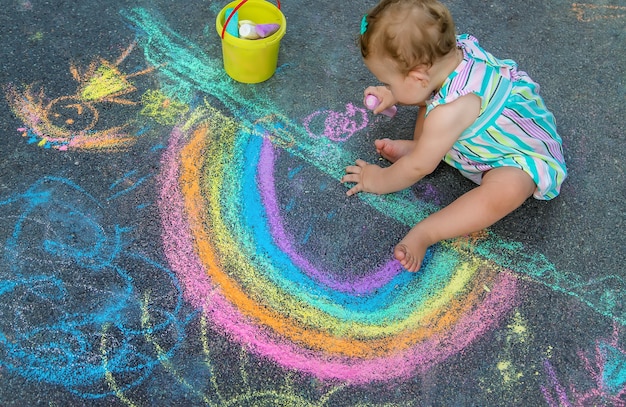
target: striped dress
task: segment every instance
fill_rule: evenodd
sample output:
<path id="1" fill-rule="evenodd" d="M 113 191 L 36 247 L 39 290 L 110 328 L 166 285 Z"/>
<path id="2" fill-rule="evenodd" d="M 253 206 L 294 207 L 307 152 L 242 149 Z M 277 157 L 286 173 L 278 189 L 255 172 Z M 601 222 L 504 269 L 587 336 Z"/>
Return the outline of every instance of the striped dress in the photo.
<path id="1" fill-rule="evenodd" d="M 461 96 L 472 93 L 480 97 L 481 105 L 479 116 L 472 126 L 465 130 L 444 158 L 445 162 L 456 168 L 466 177 L 479 184 L 485 171 L 502 166 L 510 166 L 522 169 L 532 177 L 537 187 L 534 193 L 534 198 L 546 200 L 556 197 L 567 174 L 560 137 L 557 133 L 554 117 L 546 108 L 539 94 L 539 87 L 525 72 L 517 70 L 517 64 L 510 60 L 499 60 L 479 46 L 477 38 L 464 34 L 457 37 L 458 46 L 464 51 L 464 59 L 427 104 L 426 115 L 437 106 L 454 101 Z"/>

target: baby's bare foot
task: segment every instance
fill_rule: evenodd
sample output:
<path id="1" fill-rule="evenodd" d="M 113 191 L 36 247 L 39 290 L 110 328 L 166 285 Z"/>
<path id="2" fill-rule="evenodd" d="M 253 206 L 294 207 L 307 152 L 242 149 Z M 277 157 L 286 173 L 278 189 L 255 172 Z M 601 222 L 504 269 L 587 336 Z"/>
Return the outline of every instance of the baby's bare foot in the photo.
<path id="1" fill-rule="evenodd" d="M 384 158 L 393 163 L 403 156 L 411 152 L 414 145 L 414 141 L 410 140 L 392 140 L 388 138 L 381 139 L 375 140 L 375 146 L 378 153 Z"/>
<path id="2" fill-rule="evenodd" d="M 424 245 L 417 242 L 411 244 L 404 241 L 408 239 L 405 237 L 394 249 L 394 256 L 407 271 L 411 272 L 415 272 L 419 270 L 425 255 L 428 245 Z"/>

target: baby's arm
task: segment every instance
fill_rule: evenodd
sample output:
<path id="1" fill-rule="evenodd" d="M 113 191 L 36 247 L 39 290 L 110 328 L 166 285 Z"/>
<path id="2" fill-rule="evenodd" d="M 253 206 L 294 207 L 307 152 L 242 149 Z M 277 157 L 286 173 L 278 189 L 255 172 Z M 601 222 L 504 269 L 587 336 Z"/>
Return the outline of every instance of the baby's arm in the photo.
<path id="1" fill-rule="evenodd" d="M 349 190 L 346 195 L 352 195 L 359 192 L 369 192 L 377 194 L 384 194 L 399 191 L 414 184 L 433 171 L 464 130 L 472 124 L 478 116 L 480 107 L 480 99 L 475 95 L 466 95 L 449 104 L 439 106 L 432 110 L 424 121 L 421 135 L 417 141 L 414 149 L 408 154 L 399 159 L 389 167 L 383 168 L 376 165 L 369 164 L 362 160 L 357 160 L 356 165 L 346 167 L 346 174 L 340 182 L 351 182 L 357 184 Z"/>

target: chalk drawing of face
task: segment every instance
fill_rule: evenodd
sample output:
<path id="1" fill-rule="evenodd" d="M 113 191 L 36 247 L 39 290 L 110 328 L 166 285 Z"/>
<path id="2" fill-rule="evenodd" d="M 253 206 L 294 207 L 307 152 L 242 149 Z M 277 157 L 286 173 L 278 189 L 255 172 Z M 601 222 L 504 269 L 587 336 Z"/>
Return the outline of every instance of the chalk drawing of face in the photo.
<path id="1" fill-rule="evenodd" d="M 129 79 L 151 72 L 152 67 L 130 74 L 123 74 L 118 67 L 134 49 L 136 43 L 132 43 L 114 63 L 102 59 L 94 60 L 84 72 L 71 63 L 70 70 L 73 77 L 79 84 L 76 94 L 61 96 L 44 105 L 45 96 L 43 90 L 34 93 L 31 85 L 21 92 L 11 85 L 7 86 L 7 99 L 14 113 L 24 122 L 26 127 L 25 136 L 30 136 L 29 142 L 36 142 L 41 146 L 61 150 L 76 149 L 116 150 L 127 147 L 135 141 L 133 137 L 123 131 L 126 124 L 120 126 L 97 130 L 95 128 L 99 118 L 97 104 L 106 103 L 121 105 L 135 105 L 139 103 L 122 97 L 138 90 Z"/>
<path id="2" fill-rule="evenodd" d="M 93 129 L 97 122 L 99 114 L 96 108 L 91 104 L 75 96 L 65 96 L 54 100 L 45 108 L 45 118 L 51 125 L 68 131 L 72 133 L 84 132 Z"/>

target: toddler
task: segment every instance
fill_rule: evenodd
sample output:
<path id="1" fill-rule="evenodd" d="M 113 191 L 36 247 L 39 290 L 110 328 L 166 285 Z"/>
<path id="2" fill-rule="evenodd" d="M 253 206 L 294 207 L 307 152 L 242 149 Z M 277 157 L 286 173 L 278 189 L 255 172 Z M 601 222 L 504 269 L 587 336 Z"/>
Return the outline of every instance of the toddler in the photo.
<path id="1" fill-rule="evenodd" d="M 340 181 L 354 184 L 347 192 L 348 196 L 361 192 L 385 194 L 406 189 L 436 169 L 442 159 L 478 185 L 446 207 L 417 223 L 394 249 L 394 255 L 404 268 L 412 272 L 419 270 L 427 248 L 438 241 L 465 235 L 486 228 L 516 209 L 530 197 L 546 200 L 556 197 L 567 174 L 560 137 L 557 133 L 554 117 L 546 108 L 539 94 L 539 86 L 511 60 L 500 60 L 481 48 L 476 38 L 466 34 L 457 36 L 449 10 L 436 0 L 383 0 L 362 19 L 360 45 L 365 65 L 384 86 L 368 87 L 364 93 L 376 96 L 381 101 L 373 113 L 378 113 L 395 104 L 419 105 L 413 140 L 392 140 L 385 138 L 374 141 L 376 150 L 393 165 L 384 168 L 359 160 L 348 168 Z"/>

